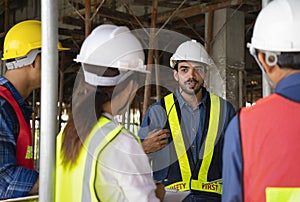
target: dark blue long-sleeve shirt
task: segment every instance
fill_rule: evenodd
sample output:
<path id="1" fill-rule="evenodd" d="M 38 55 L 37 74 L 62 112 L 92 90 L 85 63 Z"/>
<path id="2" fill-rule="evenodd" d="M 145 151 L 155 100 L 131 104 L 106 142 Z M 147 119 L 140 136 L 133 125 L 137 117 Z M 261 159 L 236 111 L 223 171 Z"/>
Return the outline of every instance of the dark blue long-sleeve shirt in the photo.
<path id="1" fill-rule="evenodd" d="M 242 190 L 242 155 L 240 138 L 239 127 L 239 123 L 236 115 L 231 121 L 226 131 L 225 135 L 223 157 L 223 187 L 222 202 L 239 202 L 243 201 Z M 296 73 L 288 76 L 280 81 L 276 87 L 275 92 L 293 101 L 300 102 L 300 73 Z"/>
<path id="2" fill-rule="evenodd" d="M 197 161 L 201 147 L 200 143 L 202 136 L 204 128 L 204 124 L 206 116 L 206 110 L 209 110 L 206 105 L 206 101 L 208 98 L 208 92 L 203 88 L 203 96 L 197 107 L 193 109 L 186 103 L 180 94 L 178 90 L 175 91 L 175 95 L 179 104 L 180 108 L 181 116 L 182 120 L 181 129 L 183 130 L 183 134 L 191 147 L 191 153 L 193 157 L 194 161 Z M 161 102 L 157 102 L 148 109 L 146 113 L 139 132 L 139 135 L 142 140 L 146 138 L 147 134 L 151 131 L 155 129 L 160 129 L 164 128 L 168 119 L 168 114 L 165 110 L 161 105 Z M 169 155 L 169 145 L 161 150 L 154 153 L 149 154 L 150 159 L 152 160 L 153 176 L 155 180 L 163 182 L 167 178 L 169 166 L 171 165 L 174 160 Z M 233 106 L 227 101 L 224 107 L 225 113 L 224 127 L 226 127 L 233 116 L 235 112 Z"/>
<path id="3" fill-rule="evenodd" d="M 16 162 L 16 158 L 15 154 L 16 150 L 16 141 L 18 136 L 19 130 L 19 123 L 16 114 L 11 106 L 4 98 L 0 97 L 0 199 L 7 198 L 12 198 L 26 196 L 32 188 L 36 181 L 38 177 L 37 171 L 33 170 L 26 169 L 23 167 L 18 167 Z M 0 76 L 0 85 L 6 87 L 12 94 L 19 105 L 22 111 L 26 121 L 30 120 L 32 110 L 26 101 L 24 101 L 20 95 L 11 83 L 5 78 Z"/>

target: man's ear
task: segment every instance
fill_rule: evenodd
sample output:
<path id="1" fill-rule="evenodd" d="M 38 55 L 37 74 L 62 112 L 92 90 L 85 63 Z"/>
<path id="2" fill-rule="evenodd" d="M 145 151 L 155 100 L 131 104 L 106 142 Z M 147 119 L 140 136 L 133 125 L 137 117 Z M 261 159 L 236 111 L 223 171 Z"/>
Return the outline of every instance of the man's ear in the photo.
<path id="1" fill-rule="evenodd" d="M 30 66 L 30 68 L 35 68 L 35 66 L 34 62 L 28 66 Z"/>
<path id="2" fill-rule="evenodd" d="M 266 72 L 267 73 L 269 74 L 272 73 L 272 72 L 274 68 L 274 66 L 269 66 L 266 62 L 266 57 L 265 53 L 259 52 L 258 54 L 258 58 Z"/>
<path id="3" fill-rule="evenodd" d="M 174 77 L 174 78 L 177 82 L 178 80 L 178 72 L 175 70 L 173 70 L 174 75 L 173 73 Z"/>
<path id="4" fill-rule="evenodd" d="M 39 56 L 38 54 L 31 65 L 31 67 L 35 68 L 37 64 L 36 64 L 38 59 L 40 58 L 38 58 Z"/>

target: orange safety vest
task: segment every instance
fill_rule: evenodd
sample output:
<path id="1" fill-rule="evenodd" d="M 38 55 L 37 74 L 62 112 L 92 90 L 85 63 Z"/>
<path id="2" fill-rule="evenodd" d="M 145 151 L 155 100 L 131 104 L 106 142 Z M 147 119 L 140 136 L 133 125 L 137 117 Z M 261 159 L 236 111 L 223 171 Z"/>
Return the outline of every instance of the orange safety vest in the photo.
<path id="1" fill-rule="evenodd" d="M 33 155 L 32 150 L 32 137 L 30 128 L 30 124 L 26 122 L 20 107 L 19 105 L 13 96 L 8 89 L 2 86 L 0 86 L 0 96 L 4 98 L 12 107 L 14 110 L 17 116 L 19 123 L 20 129 L 19 127 L 19 132 L 18 137 L 16 143 L 16 157 L 17 165 L 20 166 L 24 167 L 28 169 L 34 169 Z"/>
<path id="2" fill-rule="evenodd" d="M 300 126 L 299 122 L 300 114 L 300 103 L 295 102 L 288 99 L 277 94 L 274 94 L 266 98 L 260 100 L 252 107 L 242 109 L 240 115 L 240 126 L 242 150 L 243 162 L 243 190 L 245 202 L 270 201 L 286 201 L 297 198 L 296 201 L 300 201 L 300 188 L 300 160 L 299 156 L 300 150 L 299 144 L 300 140 Z"/>

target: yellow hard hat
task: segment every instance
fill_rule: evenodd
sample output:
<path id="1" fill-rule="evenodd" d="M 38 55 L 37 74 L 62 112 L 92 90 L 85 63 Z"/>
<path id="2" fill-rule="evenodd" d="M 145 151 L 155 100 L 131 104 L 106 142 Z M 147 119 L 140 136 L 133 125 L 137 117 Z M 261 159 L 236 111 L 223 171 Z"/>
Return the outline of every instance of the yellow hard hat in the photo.
<path id="1" fill-rule="evenodd" d="M 12 27 L 7 33 L 4 41 L 3 56 L 2 60 L 5 60 L 17 58 L 26 56 L 30 51 L 36 49 L 41 48 L 41 22 L 37 20 L 27 20 L 19 23 Z M 68 48 L 63 48 L 60 42 L 58 44 L 58 50 L 68 50 Z"/>

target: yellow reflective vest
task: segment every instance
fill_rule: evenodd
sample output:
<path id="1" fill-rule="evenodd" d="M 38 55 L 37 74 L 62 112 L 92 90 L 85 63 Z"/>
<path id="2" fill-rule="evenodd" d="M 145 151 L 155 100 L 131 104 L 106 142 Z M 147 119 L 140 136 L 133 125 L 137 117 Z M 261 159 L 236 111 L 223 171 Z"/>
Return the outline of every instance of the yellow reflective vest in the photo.
<path id="1" fill-rule="evenodd" d="M 57 139 L 56 156 L 56 176 L 55 199 L 56 202 L 66 202 L 68 201 L 77 202 L 75 201 L 82 202 L 100 201 L 99 196 L 97 196 L 94 185 L 96 173 L 96 165 L 98 157 L 101 152 L 110 141 L 111 141 L 124 129 L 123 126 L 118 126 L 106 117 L 102 116 L 98 121 L 87 137 L 83 144 L 81 149 L 77 160 L 74 164 L 70 164 L 66 165 L 62 164 L 63 154 L 61 149 L 63 133 L 62 132 L 58 135 Z"/>
<path id="2" fill-rule="evenodd" d="M 218 140 L 217 136 L 220 131 L 219 127 L 223 127 L 222 121 L 218 122 L 221 116 L 222 110 L 220 110 L 220 103 L 225 101 L 210 92 L 210 112 L 208 129 L 206 138 L 205 142 L 203 158 L 198 174 L 197 179 L 192 178 L 191 168 L 186 149 L 181 129 L 177 111 L 176 107 L 174 107 L 174 95 L 172 94 L 165 96 L 164 100 L 165 104 L 166 112 L 168 112 L 168 120 L 177 157 L 181 175 L 181 181 L 176 182 L 169 185 L 165 187 L 171 189 L 176 189 L 182 191 L 191 190 L 195 190 L 220 194 L 222 193 L 222 179 L 217 179 L 213 181 L 208 181 L 208 174 L 209 168 L 211 164 L 214 151 L 214 146 Z"/>

